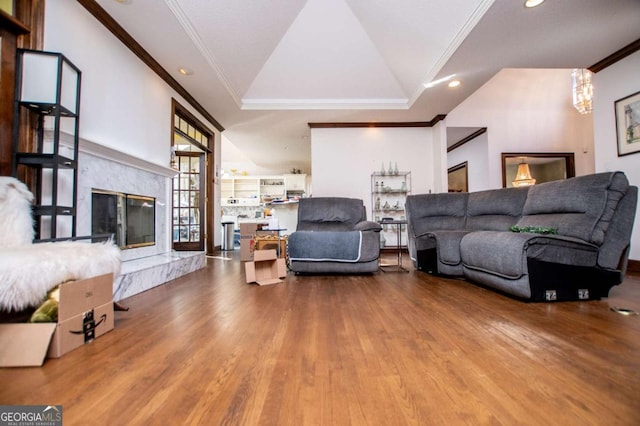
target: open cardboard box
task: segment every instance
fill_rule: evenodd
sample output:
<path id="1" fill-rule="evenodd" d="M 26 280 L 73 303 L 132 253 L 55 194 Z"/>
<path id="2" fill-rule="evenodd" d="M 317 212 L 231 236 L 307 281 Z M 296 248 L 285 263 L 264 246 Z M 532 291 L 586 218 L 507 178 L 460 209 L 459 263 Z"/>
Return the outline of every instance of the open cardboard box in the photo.
<path id="1" fill-rule="evenodd" d="M 106 333 L 114 328 L 113 294 L 113 273 L 76 281 L 70 281 L 60 285 L 60 297 L 57 323 L 20 323 L 0 324 L 0 367 L 39 366 L 43 364 L 45 356 L 56 358 Z"/>
<path id="2" fill-rule="evenodd" d="M 246 283 L 250 283 L 255 282 L 259 285 L 268 285 L 282 282 L 281 278 L 286 277 L 287 272 L 285 259 L 277 257 L 276 250 L 256 250 L 254 253 L 254 260 L 245 264 Z"/>

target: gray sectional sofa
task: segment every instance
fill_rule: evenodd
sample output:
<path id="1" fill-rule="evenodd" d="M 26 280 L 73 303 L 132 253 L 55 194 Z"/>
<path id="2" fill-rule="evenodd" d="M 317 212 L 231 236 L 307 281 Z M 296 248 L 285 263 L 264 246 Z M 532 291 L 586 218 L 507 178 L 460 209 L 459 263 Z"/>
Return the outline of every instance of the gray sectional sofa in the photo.
<path id="1" fill-rule="evenodd" d="M 509 188 L 467 193 L 422 194 L 408 196 L 406 203 L 409 253 L 417 269 L 434 274 L 461 277 L 527 301 L 541 301 L 595 299 L 608 296 L 611 287 L 622 282 L 627 265 L 631 234 L 636 212 L 638 188 L 630 185 L 623 172 L 607 172 L 544 183 L 526 188 Z"/>
<path id="2" fill-rule="evenodd" d="M 336 197 L 301 198 L 298 208 L 298 219 L 296 231 L 288 237 L 289 268 L 296 273 L 314 273 L 349 274 L 377 272 L 380 249 L 380 224 L 366 220 L 366 209 L 361 199 Z"/>

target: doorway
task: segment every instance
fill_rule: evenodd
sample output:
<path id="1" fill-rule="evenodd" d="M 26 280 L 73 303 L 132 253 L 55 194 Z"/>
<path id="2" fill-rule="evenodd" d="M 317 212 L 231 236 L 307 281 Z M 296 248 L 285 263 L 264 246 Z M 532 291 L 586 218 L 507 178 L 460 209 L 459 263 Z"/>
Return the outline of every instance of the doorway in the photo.
<path id="1" fill-rule="evenodd" d="M 179 251 L 204 251 L 211 252 L 213 245 L 211 240 L 213 236 L 210 232 L 210 227 L 213 222 L 211 218 L 211 208 L 207 200 L 212 200 L 211 167 L 213 154 L 210 146 L 213 140 L 213 133 L 174 100 L 172 104 L 173 108 L 173 127 L 171 151 L 171 164 L 178 174 L 172 179 L 172 235 L 173 249 Z"/>
<path id="2" fill-rule="evenodd" d="M 202 196 L 202 190 L 205 186 L 204 173 L 205 153 L 190 152 L 188 153 L 176 153 L 176 163 L 179 173 L 173 180 L 173 246 L 174 250 L 191 251 L 204 251 L 204 227 L 203 212 L 205 211 L 204 200 Z"/>

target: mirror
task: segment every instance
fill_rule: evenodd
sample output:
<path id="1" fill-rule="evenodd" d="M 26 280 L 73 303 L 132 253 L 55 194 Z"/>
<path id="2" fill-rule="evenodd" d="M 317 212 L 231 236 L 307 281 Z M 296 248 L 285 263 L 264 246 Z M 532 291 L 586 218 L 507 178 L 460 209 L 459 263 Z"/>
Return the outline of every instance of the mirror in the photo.
<path id="1" fill-rule="evenodd" d="M 532 179 L 535 179 L 535 184 L 570 178 L 575 176 L 575 172 L 574 153 L 502 153 L 502 184 L 503 188 L 514 187 L 513 182 L 516 178 L 518 171 L 518 166 L 523 163 L 527 165 Z"/>

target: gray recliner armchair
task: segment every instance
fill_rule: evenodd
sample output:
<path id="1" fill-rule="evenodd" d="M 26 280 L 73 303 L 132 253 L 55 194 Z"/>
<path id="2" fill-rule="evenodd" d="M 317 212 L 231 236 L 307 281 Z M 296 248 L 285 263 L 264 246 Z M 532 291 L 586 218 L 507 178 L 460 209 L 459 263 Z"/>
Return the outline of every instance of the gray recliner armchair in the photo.
<path id="1" fill-rule="evenodd" d="M 334 197 L 301 198 L 298 209 L 298 221 L 296 231 L 290 235 L 288 240 L 289 266 L 292 271 L 298 273 L 369 273 L 377 271 L 380 251 L 379 233 L 381 229 L 380 224 L 366 220 L 366 209 L 361 199 Z"/>

